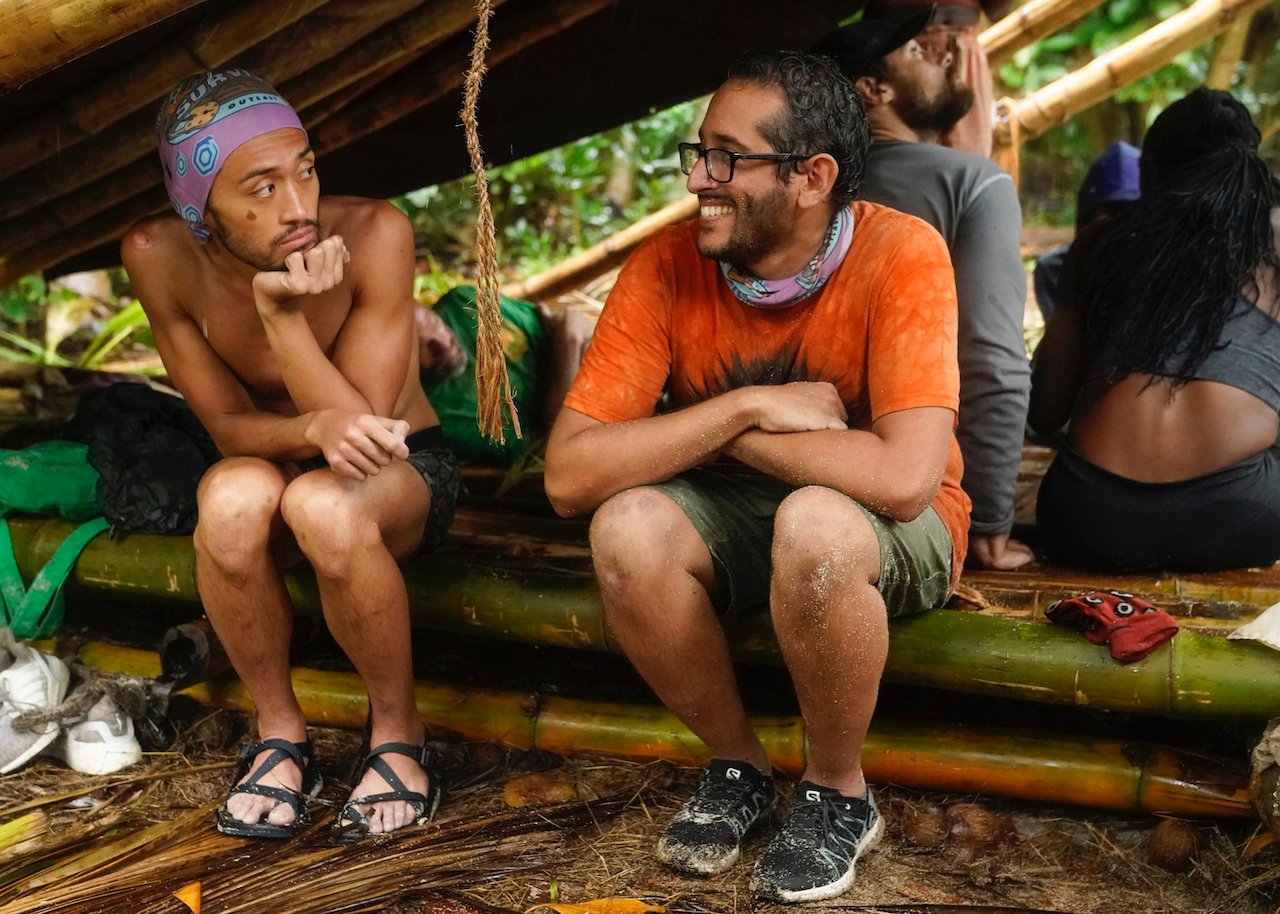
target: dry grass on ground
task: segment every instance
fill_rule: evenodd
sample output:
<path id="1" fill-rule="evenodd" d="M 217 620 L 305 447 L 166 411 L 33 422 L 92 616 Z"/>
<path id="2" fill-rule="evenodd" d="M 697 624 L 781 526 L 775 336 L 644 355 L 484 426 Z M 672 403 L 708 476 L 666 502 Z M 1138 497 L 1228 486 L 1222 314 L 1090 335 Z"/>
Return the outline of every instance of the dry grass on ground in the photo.
<path id="1" fill-rule="evenodd" d="M 691 914 L 754 911 L 747 889 L 749 866 L 766 838 L 754 835 L 746 848 L 745 863 L 721 878 L 679 878 L 654 862 L 651 850 L 663 825 L 692 788 L 698 772 L 660 763 L 648 765 L 520 752 L 490 744 L 444 745 L 446 802 L 436 823 L 401 838 L 333 848 L 326 827 L 344 796 L 360 735 L 320 728 L 315 739 L 328 786 L 315 825 L 293 843 L 247 842 L 216 835 L 209 826 L 211 809 L 221 802 L 244 721 L 218 711 L 184 734 L 173 753 L 149 755 L 143 764 L 111 778 L 86 778 L 45 759 L 0 780 L 0 823 L 35 811 L 45 829 L 18 851 L 0 852 L 0 912 L 59 911 L 147 914 L 182 910 L 169 893 L 196 879 L 205 886 L 205 912 L 270 911 L 274 914 L 373 911 L 494 914 L 493 909 L 521 912 L 553 900 L 572 902 L 615 896 L 640 898 Z M 855 888 L 843 898 L 817 907 L 866 911 L 1051 911 L 1108 914 L 1163 912 L 1254 914 L 1276 910 L 1280 853 L 1271 846 L 1246 857 L 1249 827 L 1158 825 L 1152 817 L 1129 819 L 879 787 L 890 830 L 880 849 L 862 862 Z M 539 793 L 573 802 L 511 809 L 504 799 Z M 1184 862 L 1186 872 L 1170 872 L 1151 863 L 1153 834 L 1172 867 Z M 89 849 L 99 854 L 95 868 L 66 861 Z"/>

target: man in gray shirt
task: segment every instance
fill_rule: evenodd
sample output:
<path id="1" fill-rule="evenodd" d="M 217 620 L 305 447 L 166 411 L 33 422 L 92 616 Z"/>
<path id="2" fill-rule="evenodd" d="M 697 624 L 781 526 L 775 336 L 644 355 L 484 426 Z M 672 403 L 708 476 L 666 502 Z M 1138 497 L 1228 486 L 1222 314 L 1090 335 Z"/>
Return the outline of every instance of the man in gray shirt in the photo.
<path id="1" fill-rule="evenodd" d="M 1019 467 L 1030 388 L 1030 370 L 1022 331 L 1027 287 L 1020 255 L 1021 213 L 1012 178 L 991 160 L 934 144 L 938 137 L 972 105 L 972 92 L 955 82 L 958 63 L 955 53 L 940 64 L 930 59 L 913 38 L 929 22 L 929 9 L 903 24 L 865 19 L 838 31 L 816 50 L 833 56 L 862 96 L 868 110 L 873 138 L 860 196 L 924 219 L 936 228 L 949 246 L 956 278 L 959 319 L 960 408 L 957 433 L 965 464 L 963 487 L 972 500 L 969 565 L 1012 570 L 1034 559 L 1028 547 L 1009 536 L 1014 517 L 1014 490 Z"/>

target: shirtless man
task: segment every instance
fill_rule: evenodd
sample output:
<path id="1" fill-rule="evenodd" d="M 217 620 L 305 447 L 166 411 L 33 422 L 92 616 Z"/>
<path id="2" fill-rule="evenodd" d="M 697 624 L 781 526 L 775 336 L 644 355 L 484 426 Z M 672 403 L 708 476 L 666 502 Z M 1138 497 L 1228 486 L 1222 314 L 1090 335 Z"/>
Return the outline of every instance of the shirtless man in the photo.
<path id="1" fill-rule="evenodd" d="M 307 822 L 306 799 L 319 789 L 316 764 L 290 678 L 291 605 L 279 568 L 305 558 L 314 567 L 326 622 L 367 685 L 371 713 L 370 753 L 338 822 L 353 832 L 386 832 L 429 818 L 440 798 L 414 699 L 407 593 L 397 560 L 432 546 L 451 520 L 457 484 L 456 467 L 418 378 L 412 290 L 413 240 L 409 222 L 387 202 L 320 195 L 314 154 L 298 116 L 267 84 L 243 70 L 230 69 L 189 78 L 172 91 L 158 114 L 157 129 L 167 191 L 178 214 L 143 220 L 126 233 L 121 256 L 148 316 L 165 368 L 225 456 L 201 480 L 195 545 L 198 589 L 205 609 L 257 708 L 260 742 L 246 747 L 217 827 L 226 834 L 286 838 Z"/>

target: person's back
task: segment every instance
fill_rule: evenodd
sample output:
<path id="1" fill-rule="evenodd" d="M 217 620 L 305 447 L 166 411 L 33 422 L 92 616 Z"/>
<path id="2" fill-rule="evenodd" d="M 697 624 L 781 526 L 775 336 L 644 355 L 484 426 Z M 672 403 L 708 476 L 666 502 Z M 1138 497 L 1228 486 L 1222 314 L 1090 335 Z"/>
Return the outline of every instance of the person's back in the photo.
<path id="1" fill-rule="evenodd" d="M 1010 535 L 1014 521 L 1014 496 L 1020 461 L 1031 375 L 1022 333 L 1027 283 L 1020 256 L 1021 209 L 1011 177 L 989 159 L 937 145 L 940 137 L 973 104 L 973 93 L 958 83 L 957 60 L 948 54 L 935 62 L 917 40 L 930 16 L 927 9 L 899 24 L 867 18 L 836 31 L 821 45 L 854 83 L 868 109 L 873 139 L 859 196 L 920 218 L 938 230 L 947 244 L 954 270 L 959 319 L 958 350 L 961 379 L 961 403 L 957 437 L 965 462 L 963 486 L 972 502 L 969 563 L 980 567 L 1013 569 L 1033 560 L 1032 552 Z"/>
<path id="2" fill-rule="evenodd" d="M 1258 135 L 1246 112 L 1225 93 L 1201 89 L 1171 107 L 1153 124 L 1143 150 L 1143 196 L 1132 212 L 1083 235 L 1065 275 L 1062 306 L 1050 322 L 1036 364 L 1031 422 L 1044 431 L 1071 417 L 1069 444 L 1047 474 L 1038 503 L 1038 520 L 1054 555 L 1099 567 L 1217 568 L 1269 563 L 1280 557 L 1280 328 L 1276 327 L 1278 263 L 1271 210 L 1280 203 L 1280 185 L 1255 153 Z M 1104 508 L 1119 521 L 1109 525 L 1097 519 Z"/>

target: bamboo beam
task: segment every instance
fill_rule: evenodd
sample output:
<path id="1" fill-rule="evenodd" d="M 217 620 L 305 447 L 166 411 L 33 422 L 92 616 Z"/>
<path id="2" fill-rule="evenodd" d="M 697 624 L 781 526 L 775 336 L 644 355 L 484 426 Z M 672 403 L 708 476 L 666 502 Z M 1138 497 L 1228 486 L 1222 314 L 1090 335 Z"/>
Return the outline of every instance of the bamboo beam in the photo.
<path id="1" fill-rule="evenodd" d="M 1105 0 L 1029 0 L 980 33 L 978 39 L 993 69 L 1012 58 L 1015 53 L 1036 40 L 1055 33 L 1065 26 L 1082 18 L 1088 13 L 1102 4 Z"/>
<path id="2" fill-rule="evenodd" d="M 109 226 L 127 226 L 124 213 L 116 209 L 122 203 L 161 186 L 162 180 L 158 162 L 154 156 L 148 156 L 107 175 L 100 182 L 79 189 L 31 212 L 0 222 L 0 264 L 0 287 L 58 258 L 44 242 L 69 232 L 66 238 L 58 238 L 55 250 L 97 243 L 77 236 L 77 229 L 107 210 L 115 210 L 109 222 Z"/>
<path id="3" fill-rule="evenodd" d="M 1197 0 L 1193 4 L 1128 42 L 1099 56 L 1089 63 L 1016 103 L 1010 116 L 1019 123 L 1024 140 L 1034 138 L 1053 125 L 1065 122 L 1071 116 L 1108 98 L 1118 90 L 1165 64 L 1181 53 L 1199 45 L 1225 30 L 1242 17 L 1249 17 L 1270 0 Z"/>
<path id="4" fill-rule="evenodd" d="M 58 197 L 80 189 L 94 187 L 103 178 L 127 166 L 151 156 L 159 169 L 154 128 L 155 110 L 137 110 L 128 114 L 117 123 L 90 142 L 77 145 L 58 155 L 56 167 L 41 163 L 12 177 L 0 179 L 0 219 L 9 220 L 19 218 Z M 4 153 L 4 137 L 0 137 L 0 156 Z M 46 180 L 45 167 L 52 176 Z"/>
<path id="5" fill-rule="evenodd" d="M 343 147 L 396 121 L 456 90 L 463 84 L 463 69 L 452 55 L 426 59 L 406 69 L 389 83 L 354 101 L 348 109 L 326 120 L 312 135 L 313 144 L 322 155 Z M 486 65 L 491 68 L 609 6 L 615 0 L 551 0 L 533 7 L 522 7 L 506 18 L 495 18 L 490 50 L 486 55 Z"/>
<path id="6" fill-rule="evenodd" d="M 535 300 L 553 298 L 565 292 L 581 286 L 624 261 L 638 244 L 662 228 L 696 216 L 699 205 L 697 197 L 688 195 L 641 219 L 588 249 L 570 257 L 540 274 L 523 281 L 508 284 L 501 289 L 502 294 L 514 298 Z"/>
<path id="7" fill-rule="evenodd" d="M 864 772 L 871 781 L 953 792 L 1008 796 L 1041 802 L 1207 818 L 1252 818 L 1254 813 L 1247 794 L 1247 766 L 1234 761 L 1136 741 L 1091 738 L 991 726 L 980 729 L 953 722 L 944 724 L 879 716 L 872 723 L 861 754 Z M 415 692 L 419 713 L 435 738 L 494 741 L 568 755 L 590 753 L 643 761 L 664 759 L 688 765 L 704 765 L 710 751 L 664 708 L 417 682 Z M 357 674 L 294 668 L 291 682 L 308 723 L 357 729 L 365 724 L 368 697 Z M 807 760 L 804 722 L 798 717 L 755 717 L 752 722 L 775 767 L 795 777 L 803 773 Z M 161 672 L 155 653 L 92 642 L 81 650 L 81 661 L 100 670 L 154 678 Z M 226 675 L 183 692 L 202 704 L 246 712 L 254 710 L 246 689 L 234 676 Z"/>
<path id="8" fill-rule="evenodd" d="M 0 285 L 14 281 L 26 273 L 119 236 L 135 218 L 164 210 L 163 204 L 141 213 L 130 201 L 145 189 L 161 186 L 150 113 L 138 111 L 99 137 L 67 152 L 57 182 L 15 188 L 8 201 L 0 202 L 0 216 L 14 212 L 0 227 Z M 304 123 L 312 127 L 357 97 L 362 80 L 375 74 L 381 80 L 415 60 L 425 51 L 466 28 L 476 17 L 472 0 L 442 0 L 411 12 L 383 26 L 329 60 L 319 61 L 307 72 L 278 86 L 280 93 L 297 108 Z M 80 229 L 88 220 L 117 206 L 115 218 L 92 219 L 95 233 Z M 261 63 L 269 64 L 272 44 Z M 33 208 L 41 211 L 35 219 L 28 215 Z M 104 169 L 120 164 L 124 165 L 110 173 Z"/>
<path id="9" fill-rule="evenodd" d="M 0 36 L 7 36 L 0 43 L 0 94 L 15 90 L 31 79 L 195 5 L 202 0 L 25 0 L 19 3 L 0 4 Z"/>
<path id="10" fill-rule="evenodd" d="M 40 200 L 58 192 L 56 188 L 34 186 L 0 207 L 0 215 L 19 205 L 33 209 L 0 223 L 0 251 L 6 252 L 2 260 L 16 263 L 13 269 L 0 266 L 0 286 L 44 265 L 48 247 L 41 248 L 38 255 L 24 256 L 18 252 L 31 248 L 161 183 L 161 176 L 156 163 L 153 134 L 138 114 L 70 154 L 74 159 L 63 167 L 70 182 L 87 184 L 56 199 Z M 419 53 L 464 29 L 475 17 L 473 0 L 440 0 L 415 9 L 372 32 L 353 45 L 340 47 L 337 56 L 313 63 L 312 69 L 277 87 L 310 127 L 355 97 L 338 101 L 333 94 L 374 72 L 390 73 L 414 60 Z M 313 25 L 327 34 L 342 34 L 348 39 L 357 32 L 328 20 Z M 141 156 L 107 175 L 98 172 L 134 152 Z M 272 66 L 273 44 L 247 64 Z M 131 223 L 122 216 L 115 220 L 118 228 L 103 235 L 103 241 L 120 235 Z M 74 244 L 82 251 L 100 242 L 79 237 Z M 316 54 L 334 49 L 333 45 L 303 44 Z M 308 19 L 309 30 L 315 17 L 329 14 L 327 8 Z M 421 0 L 401 0 L 392 10 Z M 102 145 L 110 147 L 109 153 L 97 155 Z"/>
<path id="11" fill-rule="evenodd" d="M 143 217 L 167 210 L 169 206 L 167 196 L 160 184 L 156 185 L 125 201 L 111 211 L 89 219 L 39 244 L 0 257 L 0 286 L 16 281 L 20 277 L 39 270 L 61 259 L 90 249 L 120 237 L 128 226 Z"/>
<path id="12" fill-rule="evenodd" d="M 435 0 L 362 0 L 358 3 L 327 2 L 298 23 L 297 29 L 258 43 L 235 57 L 234 63 L 264 78 L 279 90 L 288 82 L 322 65 L 326 61 L 336 61 L 362 41 L 403 16 L 410 14 L 422 15 L 424 9 L 434 10 L 438 4 Z M 286 95 L 295 108 L 307 103 Z M 450 4 L 456 11 L 457 1 Z"/>
<path id="13" fill-rule="evenodd" d="M 17 158 L 22 167 L 35 164 L 14 177 L 0 183 L 0 219 L 10 219 L 59 196 L 87 186 L 117 169 L 154 155 L 154 104 L 180 80 L 202 69 L 209 69 L 231 62 L 230 46 L 225 44 L 205 51 L 205 60 L 198 65 L 182 67 L 182 60 L 166 71 L 165 82 L 150 78 L 147 92 L 128 108 L 124 103 L 102 112 L 92 125 L 85 123 L 56 135 L 59 142 L 56 175 L 52 180 L 41 180 L 41 156 L 37 149 L 28 158 L 18 159 L 28 142 L 19 131 L 60 130 L 62 125 L 32 122 L 4 136 L 0 151 L 0 175 Z M 235 47 L 235 64 L 249 68 L 284 92 L 287 82 L 316 66 L 323 74 L 333 70 L 339 79 L 348 69 L 344 66 L 321 65 L 335 55 L 342 55 L 356 42 L 370 35 L 406 9 L 412 9 L 420 0 L 380 0 L 375 4 L 336 4 L 318 10 L 297 23 L 297 29 L 283 30 L 250 47 Z M 75 115 L 82 121 L 99 105 L 86 103 Z M 454 22 L 457 2 L 452 0 L 442 21 Z M 299 110 L 308 99 L 290 99 Z M 325 0 L 305 0 L 314 8 Z M 305 41 L 296 31 L 305 28 Z M 356 60 L 367 63 L 367 53 Z M 92 135 L 94 141 L 80 143 Z"/>
<path id="14" fill-rule="evenodd" d="M 413 55 L 463 31 L 476 20 L 475 0 L 414 0 L 421 5 L 374 31 L 339 55 L 318 64 L 314 60 L 310 68 L 278 86 L 283 97 L 300 110 L 326 102 L 325 108 L 336 107 L 327 102 L 333 95 L 375 72 L 382 72 L 399 61 L 413 59 Z M 304 121 L 310 126 L 313 119 Z M 501 0 L 493 4 L 500 7 Z"/>
<path id="15" fill-rule="evenodd" d="M 1041 621 L 1025 622 L 975 613 L 941 609 L 891 622 L 886 681 L 1055 704 L 1212 719 L 1256 719 L 1269 717 L 1280 704 L 1280 654 L 1262 645 L 1184 630 L 1141 663 L 1121 665 L 1079 633 Z M 468 635 L 597 651 L 617 651 L 604 622 L 598 591 L 585 560 L 524 558 L 455 545 L 452 537 L 442 550 L 404 567 L 414 626 Z M 113 541 L 102 535 L 86 546 L 72 573 L 66 598 L 73 604 L 97 604 L 110 594 L 119 600 L 167 605 L 188 613 L 198 606 L 191 538 L 133 535 Z M 75 526 L 65 522 L 13 519 L 9 523 L 18 567 L 29 581 Z M 745 616 L 728 632 L 737 659 L 777 665 L 781 657 L 766 613 Z M 300 568 L 285 573 L 293 604 L 303 613 L 318 614 L 320 602 L 313 575 Z"/>
<path id="16" fill-rule="evenodd" d="M 151 106 L 182 79 L 194 73 L 219 66 L 267 36 L 273 35 L 324 4 L 328 0 L 257 0 L 251 3 L 229 6 L 227 14 L 211 22 L 202 22 L 164 52 L 143 57 L 65 99 L 60 106 L 5 133 L 0 148 L 0 176 L 11 176 L 56 155 L 145 106 Z M 0 187 L 0 200 L 6 196 Z"/>
<path id="17" fill-rule="evenodd" d="M 1020 152 L 1023 139 L 1021 124 L 1012 115 L 1017 102 L 1005 96 L 996 102 L 996 114 L 993 130 L 993 144 L 991 158 L 1009 174 L 1016 190 L 1020 188 Z"/>
<path id="18" fill-rule="evenodd" d="M 1237 68 L 1243 56 L 1252 22 L 1257 13 L 1251 15 L 1243 16 L 1225 31 L 1215 54 L 1204 83 L 1207 87 L 1225 91 L 1230 89 Z"/>

